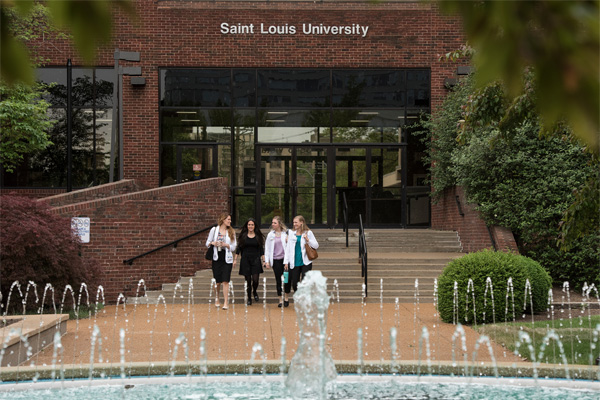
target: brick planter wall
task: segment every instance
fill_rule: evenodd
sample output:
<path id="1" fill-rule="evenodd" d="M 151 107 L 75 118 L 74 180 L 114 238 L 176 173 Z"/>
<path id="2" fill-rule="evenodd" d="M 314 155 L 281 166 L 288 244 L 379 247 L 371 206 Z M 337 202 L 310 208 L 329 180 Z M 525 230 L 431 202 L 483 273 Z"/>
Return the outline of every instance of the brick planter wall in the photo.
<path id="1" fill-rule="evenodd" d="M 122 181 L 110 183 L 93 187 L 43 198 L 39 200 L 46 203 L 52 207 L 58 207 L 71 204 L 78 203 L 130 193 L 136 192 L 147 188 L 145 188 L 134 180 L 122 180 Z"/>
<path id="2" fill-rule="evenodd" d="M 38 199 L 61 194 L 66 192 L 66 189 L 40 188 L 10 188 L 6 189 L 0 189 L 0 196 L 7 195 L 11 195 L 25 197 L 33 199 Z"/>
<path id="3" fill-rule="evenodd" d="M 171 246 L 134 261 L 132 265 L 125 265 L 123 261 L 216 223 L 219 214 L 229 210 L 229 196 L 226 178 L 214 178 L 204 180 L 88 201 L 54 208 L 53 212 L 66 217 L 89 217 L 91 221 L 90 243 L 82 244 L 84 256 L 92 256 L 101 262 L 102 275 L 97 282 L 104 286 L 106 303 L 115 303 L 120 292 L 127 296 L 135 296 L 139 279 L 144 279 L 147 289 L 159 289 L 162 283 L 176 282 L 181 276 L 191 276 L 198 270 L 209 267 L 209 262 L 203 259 L 207 232 L 179 243 L 176 249 Z"/>
<path id="4" fill-rule="evenodd" d="M 449 230 L 457 231 L 459 235 L 464 251 L 469 252 L 473 252 L 488 248 L 492 249 L 493 246 L 489 231 L 479 212 L 475 209 L 475 205 L 467 203 L 463 188 L 459 187 L 445 190 L 443 197 L 437 203 L 432 203 L 432 220 L 431 225 L 432 229 Z M 512 232 L 506 228 L 493 225 L 490 229 L 496 243 L 497 250 L 502 251 L 510 251 L 518 253 L 518 249 Z M 460 210 L 456 200 L 457 196 L 460 203 Z"/>

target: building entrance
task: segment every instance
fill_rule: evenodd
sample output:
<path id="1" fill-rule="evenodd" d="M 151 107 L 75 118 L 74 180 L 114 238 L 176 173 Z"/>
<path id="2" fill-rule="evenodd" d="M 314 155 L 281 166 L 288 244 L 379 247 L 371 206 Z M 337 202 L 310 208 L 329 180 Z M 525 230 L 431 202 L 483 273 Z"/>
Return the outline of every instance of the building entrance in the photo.
<path id="1" fill-rule="evenodd" d="M 374 146 L 265 145 L 257 147 L 259 173 L 254 173 L 259 194 L 256 198 L 256 213 L 265 227 L 269 226 L 274 215 L 279 215 L 289 224 L 295 215 L 302 214 L 311 226 L 337 228 L 343 225 L 344 199 L 347 206 L 348 218 L 350 225 L 357 225 L 360 214 L 367 227 L 404 227 L 429 225 L 429 211 L 428 188 L 424 187 L 423 197 L 418 195 L 415 185 L 402 185 L 408 181 L 407 167 L 402 164 L 406 159 L 406 145 Z"/>
<path id="2" fill-rule="evenodd" d="M 256 202 L 261 221 L 266 226 L 270 225 L 273 215 L 279 215 L 289 224 L 295 215 L 303 215 L 309 225 L 324 226 L 329 226 L 331 223 L 328 199 L 329 176 L 328 171 L 330 148 L 315 146 L 262 146 L 258 148 L 261 172 L 259 180 L 262 193 L 257 198 Z"/>

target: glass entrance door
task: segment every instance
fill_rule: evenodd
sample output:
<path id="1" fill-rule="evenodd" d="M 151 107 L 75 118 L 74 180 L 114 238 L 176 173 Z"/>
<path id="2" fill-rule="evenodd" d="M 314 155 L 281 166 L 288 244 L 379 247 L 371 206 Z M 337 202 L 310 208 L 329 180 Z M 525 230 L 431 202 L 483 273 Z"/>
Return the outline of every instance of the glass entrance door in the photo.
<path id="1" fill-rule="evenodd" d="M 209 178 L 213 177 L 217 177 L 218 166 L 217 151 L 217 146 L 211 145 L 178 145 L 176 158 L 177 168 L 176 182 L 180 183 Z"/>
<path id="2" fill-rule="evenodd" d="M 280 215 L 287 224 L 291 224 L 294 216 L 303 215 L 309 225 L 327 225 L 328 221 L 327 202 L 328 197 L 327 186 L 327 149 L 318 147 L 298 146 L 266 146 L 260 148 L 261 183 L 256 185 L 261 187 L 261 195 L 257 197 L 258 211 L 262 225 L 270 225 L 273 216 Z"/>
<path id="3" fill-rule="evenodd" d="M 403 151 L 401 147 L 338 147 L 336 151 L 335 176 L 336 181 L 335 204 L 335 225 L 339 226 L 343 224 L 344 202 L 344 196 L 346 201 L 349 224 L 358 224 L 360 215 L 364 224 L 368 226 L 405 226 L 402 217 L 404 212 L 401 181 L 401 155 Z"/>

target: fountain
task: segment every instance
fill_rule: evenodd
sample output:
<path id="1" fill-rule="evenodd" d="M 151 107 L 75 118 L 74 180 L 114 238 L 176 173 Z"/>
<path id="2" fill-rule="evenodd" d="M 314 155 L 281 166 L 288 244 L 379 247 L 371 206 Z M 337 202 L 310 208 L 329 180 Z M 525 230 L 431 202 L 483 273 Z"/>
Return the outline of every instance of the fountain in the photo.
<path id="1" fill-rule="evenodd" d="M 595 365 L 600 337 L 600 324 L 593 323 L 591 308 L 600 304 L 597 288 L 593 285 L 584 287 L 584 302 L 578 316 L 570 302 L 564 302 L 555 320 L 551 301 L 548 308 L 553 322 L 543 333 L 536 333 L 535 341 L 543 344 L 540 351 L 527 362 L 494 343 L 494 335 L 478 335 L 471 327 L 441 322 L 435 308 L 419 296 L 419 281 L 415 282 L 414 304 L 384 304 L 382 283 L 378 301 L 339 305 L 340 284 L 336 281 L 328 289 L 326 279 L 317 270 L 308 274 L 293 297 L 295 310 L 267 306 L 263 291 L 263 307 L 243 307 L 244 317 L 240 319 L 235 296 L 247 291 L 231 292 L 232 306 L 226 311 L 204 304 L 195 304 L 192 295 L 186 306 L 171 304 L 163 296 L 142 312 L 137 306 L 145 286 L 140 280 L 136 297 L 127 299 L 122 295 L 109 306 L 99 309 L 100 288 L 96 297 L 96 312 L 88 318 L 59 322 L 47 349 L 36 355 L 31 347 L 32 340 L 25 336 L 18 323 L 2 328 L 2 343 L 17 336 L 25 346 L 24 354 L 28 360 L 0 368 L 0 398 L 21 399 L 78 398 L 82 396 L 104 398 L 162 398 L 167 393 L 170 398 L 252 398 L 261 399 L 301 398 L 378 398 L 382 399 L 425 398 L 557 398 L 597 399 L 600 391 L 600 367 Z M 562 339 L 553 327 L 556 323 L 575 330 L 590 340 L 590 352 L 580 355 L 581 365 L 567 365 Z M 533 282 L 527 286 L 525 293 L 514 293 L 507 288 L 506 297 L 514 300 L 506 305 L 504 325 L 514 321 L 522 304 L 529 301 Z M 492 282 L 486 282 L 486 288 L 469 287 L 469 316 L 477 295 L 487 296 L 493 309 Z M 29 285 L 25 294 L 17 283 L 2 306 L 25 298 L 31 289 L 37 295 L 35 284 Z M 42 303 L 32 319 L 37 322 L 43 316 L 55 316 L 63 308 Z M 517 348 L 533 348 L 533 337 L 518 328 L 514 335 Z M 561 361 L 553 366 L 544 360 L 555 351 Z M 12 350 L 2 344 L 0 360 L 6 359 Z M 77 298 L 70 287 L 63 292 L 62 298 Z M 54 298 L 54 290 L 47 287 L 42 297 Z M 181 293 L 181 287 L 175 286 L 173 299 Z M 87 291 L 87 287 L 81 287 L 78 299 Z M 10 318 L 4 311 L 1 321 L 6 321 Z M 569 297 L 569 288 L 565 285 L 564 294 Z"/>
<path id="2" fill-rule="evenodd" d="M 327 291 L 326 278 L 322 276 L 321 271 L 309 271 L 303 280 L 298 286 L 298 290 L 293 297 L 300 330 L 300 341 L 296 352 L 291 362 L 285 384 L 289 391 L 296 397 L 312 396 L 321 398 L 325 398 L 325 387 L 328 382 L 334 380 L 337 374 L 333 360 L 325 348 L 327 310 L 329 306 L 329 298 Z"/>

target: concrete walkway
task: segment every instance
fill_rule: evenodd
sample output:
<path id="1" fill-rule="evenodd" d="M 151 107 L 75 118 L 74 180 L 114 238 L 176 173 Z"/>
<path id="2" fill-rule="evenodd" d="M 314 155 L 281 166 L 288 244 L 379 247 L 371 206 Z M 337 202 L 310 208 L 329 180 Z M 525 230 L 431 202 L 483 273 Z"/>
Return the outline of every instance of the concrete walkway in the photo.
<path id="1" fill-rule="evenodd" d="M 96 318 L 68 322 L 67 334 L 62 337 L 63 352 L 56 364 L 90 364 L 90 348 L 95 347 L 94 364 L 119 364 L 121 360 L 120 349 L 123 343 L 125 363 L 185 360 L 186 351 L 182 344 L 176 346 L 177 339 L 186 337 L 189 360 L 202 360 L 200 353 L 202 329 L 206 331 L 206 354 L 209 361 L 247 361 L 251 359 L 253 346 L 259 343 L 268 361 L 277 361 L 282 359 L 282 337 L 286 338 L 285 358 L 290 361 L 298 345 L 298 328 L 293 303 L 287 308 L 278 308 L 276 304 L 255 304 L 251 306 L 231 304 L 228 311 L 210 305 L 145 305 L 109 306 L 103 309 Z M 396 359 L 402 361 L 426 359 L 425 340 L 422 345 L 422 355 L 419 354 L 421 337 L 424 327 L 429 333 L 431 362 L 452 361 L 453 335 L 457 326 L 440 322 L 432 304 L 384 304 L 372 304 L 331 304 L 328 314 L 327 337 L 327 348 L 334 360 L 358 361 L 357 330 L 362 327 L 364 361 L 391 360 L 390 329 L 394 326 L 398 331 Z M 497 362 L 516 362 L 522 360 L 497 345 L 491 345 Z M 471 363 L 478 334 L 469 327 L 464 327 L 466 335 L 467 357 Z M 52 365 L 54 349 L 50 346 L 32 359 L 37 366 Z M 482 345 L 476 360 L 489 361 L 490 357 L 487 347 Z M 91 344 L 93 325 L 98 327 L 102 343 Z M 460 350 L 455 356 L 459 361 L 464 359 L 464 353 Z M 124 337 L 120 338 L 120 329 L 124 329 Z"/>

